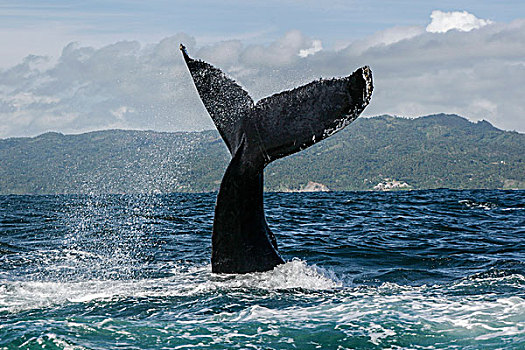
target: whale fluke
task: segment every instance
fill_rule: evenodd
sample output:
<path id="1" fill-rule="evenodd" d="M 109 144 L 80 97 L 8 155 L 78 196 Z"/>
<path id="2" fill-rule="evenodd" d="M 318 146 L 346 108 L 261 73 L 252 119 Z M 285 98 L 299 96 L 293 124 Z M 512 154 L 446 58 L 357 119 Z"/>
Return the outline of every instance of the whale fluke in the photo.
<path id="1" fill-rule="evenodd" d="M 233 154 L 232 150 L 237 148 L 240 140 L 238 138 L 241 120 L 253 109 L 254 103 L 248 93 L 244 90 L 233 80 L 227 77 L 222 71 L 203 61 L 199 60 L 194 60 L 189 57 L 183 44 L 181 44 L 180 48 L 198 91 L 202 101 L 231 153 Z"/>
<path id="2" fill-rule="evenodd" d="M 216 205 L 212 239 L 212 271 L 216 273 L 243 273 L 270 270 L 284 262 L 278 253 L 276 240 L 265 219 L 263 204 L 263 170 L 271 162 L 309 147 L 342 129 L 358 117 L 370 101 L 373 89 L 372 73 L 368 66 L 360 68 L 347 77 L 315 81 L 295 89 L 278 93 L 254 103 L 247 92 L 220 70 L 205 62 L 190 58 L 182 44 L 180 48 L 201 99 L 230 151 L 232 158 L 221 183 Z"/>

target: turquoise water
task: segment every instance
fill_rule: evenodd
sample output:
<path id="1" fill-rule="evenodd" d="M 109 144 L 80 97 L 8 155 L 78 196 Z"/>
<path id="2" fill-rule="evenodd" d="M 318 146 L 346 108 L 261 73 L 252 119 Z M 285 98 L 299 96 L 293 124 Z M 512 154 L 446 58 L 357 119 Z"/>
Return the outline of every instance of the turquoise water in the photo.
<path id="1" fill-rule="evenodd" d="M 208 348 L 301 349 L 481 349 L 525 349 L 525 191 L 460 191 L 436 190 L 388 193 L 359 192 L 267 194 L 265 199 L 269 223 L 276 234 L 281 252 L 287 263 L 270 272 L 241 275 L 214 275 L 209 262 L 214 194 L 71 196 L 0 196 L 0 349 L 125 349 L 204 349 Z"/>

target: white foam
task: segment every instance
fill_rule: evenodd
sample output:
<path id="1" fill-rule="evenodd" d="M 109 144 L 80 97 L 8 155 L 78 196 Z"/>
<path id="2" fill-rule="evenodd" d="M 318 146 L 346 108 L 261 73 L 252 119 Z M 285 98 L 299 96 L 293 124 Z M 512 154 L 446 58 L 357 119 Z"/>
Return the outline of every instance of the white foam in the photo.
<path id="1" fill-rule="evenodd" d="M 360 334 L 368 336 L 371 343 L 379 347 L 403 332 L 403 327 L 408 327 L 406 331 L 414 332 L 414 327 L 425 329 L 425 333 L 436 333 L 446 335 L 455 339 L 466 338 L 483 340 L 495 337 L 525 335 L 525 300 L 518 296 L 495 298 L 489 295 L 443 295 L 443 286 L 401 286 L 391 283 L 386 283 L 378 287 L 363 287 L 351 289 L 348 288 L 333 292 L 332 297 L 320 298 L 320 302 L 314 305 L 271 308 L 267 306 L 253 305 L 237 312 L 223 312 L 219 318 L 222 322 L 238 324 L 256 322 L 270 326 L 276 324 L 280 326 L 305 329 L 321 324 L 335 324 L 334 329 L 344 332 L 350 337 Z"/>
<path id="2" fill-rule="evenodd" d="M 333 273 L 315 266 L 308 266 L 305 261 L 294 259 L 294 260 L 278 266 L 272 270 L 267 272 L 236 275 L 233 278 L 227 275 L 221 277 L 217 276 L 219 278 L 225 278 L 222 285 L 216 283 L 216 286 L 232 288 L 256 288 L 269 290 L 292 289 L 323 290 L 337 288 L 343 286 Z"/>
<path id="3" fill-rule="evenodd" d="M 110 300 L 114 298 L 141 297 L 186 296 L 213 292 L 218 289 L 226 289 L 234 291 L 238 289 L 251 289 L 278 290 L 289 289 L 322 290 L 337 288 L 343 286 L 329 272 L 314 266 L 308 266 L 304 261 L 294 260 L 267 272 L 236 275 L 223 275 L 211 274 L 211 265 L 195 267 L 174 266 L 171 270 L 173 275 L 165 278 L 129 280 L 107 280 L 69 281 L 0 281 L 0 311 L 17 312 L 28 309 L 50 307 L 54 305 L 69 303 L 87 303 L 102 300 Z"/>
<path id="4" fill-rule="evenodd" d="M 497 205 L 494 203 L 488 202 L 484 202 L 478 203 L 474 201 L 470 200 L 460 200 L 458 203 L 463 204 L 469 208 L 473 208 L 480 209 L 489 210 L 496 209 Z"/>
<path id="5" fill-rule="evenodd" d="M 359 334 L 367 335 L 370 343 L 376 346 L 384 345 L 407 329 L 422 328 L 425 332 L 445 334 L 454 338 L 469 338 L 481 341 L 499 337 L 508 337 L 525 334 L 525 299 L 521 296 L 500 296 L 493 294 L 473 294 L 463 293 L 480 285 L 502 285 L 521 289 L 524 285 L 525 277 L 521 275 L 482 277 L 478 276 L 447 285 L 424 286 L 410 286 L 388 283 L 378 286 L 343 287 L 341 282 L 329 272 L 307 264 L 300 260 L 294 260 L 267 272 L 241 275 L 212 275 L 210 266 L 191 267 L 175 265 L 171 269 L 173 274 L 167 278 L 132 280 L 94 280 L 75 282 L 0 281 L 0 312 L 16 312 L 29 309 L 58 307 L 72 303 L 82 304 L 131 298 L 193 296 L 197 300 L 206 300 L 224 292 L 234 299 L 232 306 L 246 303 L 243 308 L 224 306 L 226 311 L 211 314 L 204 309 L 198 315 L 211 315 L 203 317 L 179 314 L 174 320 L 179 327 L 207 326 L 212 327 L 224 327 L 220 341 L 225 341 L 228 334 L 230 338 L 248 336 L 241 333 L 237 335 L 231 334 L 229 326 L 258 323 L 267 336 L 277 336 L 275 332 L 282 327 L 307 329 L 320 324 L 327 324 L 350 337 Z M 110 317 L 95 324 L 96 328 L 113 329 L 115 324 Z M 275 299 L 299 298 L 300 304 L 289 302 L 265 303 L 264 300 Z M 199 335 L 187 335 L 194 338 Z"/>
<path id="6" fill-rule="evenodd" d="M 47 348 L 46 340 L 50 341 L 57 347 L 61 349 L 68 350 L 81 350 L 86 348 L 77 345 L 73 345 L 66 341 L 62 339 L 57 335 L 53 333 L 48 333 L 36 338 L 31 338 L 19 346 L 19 348 L 23 348 L 27 346 L 31 345 L 31 343 L 35 342 L 43 348 Z"/>

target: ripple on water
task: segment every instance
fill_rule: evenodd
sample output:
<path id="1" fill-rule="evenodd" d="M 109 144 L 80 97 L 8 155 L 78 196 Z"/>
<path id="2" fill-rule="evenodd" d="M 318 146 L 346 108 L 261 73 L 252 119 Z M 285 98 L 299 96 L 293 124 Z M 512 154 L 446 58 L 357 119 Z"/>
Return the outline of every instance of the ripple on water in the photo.
<path id="1" fill-rule="evenodd" d="M 525 348 L 525 224 L 523 191 L 450 191 L 442 190 L 398 193 L 271 194 L 266 197 L 270 226 L 275 230 L 283 255 L 291 261 L 269 272 L 240 275 L 214 275 L 208 262 L 214 195 L 1 197 L 0 220 L 0 245 L 0 265 L 0 348 L 31 348 L 102 349 L 114 347 L 155 349 L 162 348 L 262 348 L 266 349 L 329 348 Z"/>

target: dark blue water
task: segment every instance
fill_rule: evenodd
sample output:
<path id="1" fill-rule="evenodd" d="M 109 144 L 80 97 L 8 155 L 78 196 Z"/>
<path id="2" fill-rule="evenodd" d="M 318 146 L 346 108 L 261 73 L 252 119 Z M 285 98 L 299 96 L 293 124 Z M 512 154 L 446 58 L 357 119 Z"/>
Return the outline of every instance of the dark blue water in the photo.
<path id="1" fill-rule="evenodd" d="M 276 234 L 282 255 L 289 262 L 269 272 L 243 275 L 213 275 L 210 264 L 210 237 L 215 194 L 73 196 L 0 196 L 0 349 L 101 349 L 116 348 L 149 349 L 232 348 L 285 349 L 403 348 L 418 349 L 525 349 L 525 191 L 460 191 L 438 190 L 388 193 L 371 192 L 266 194 L 266 204 L 269 223 Z"/>

